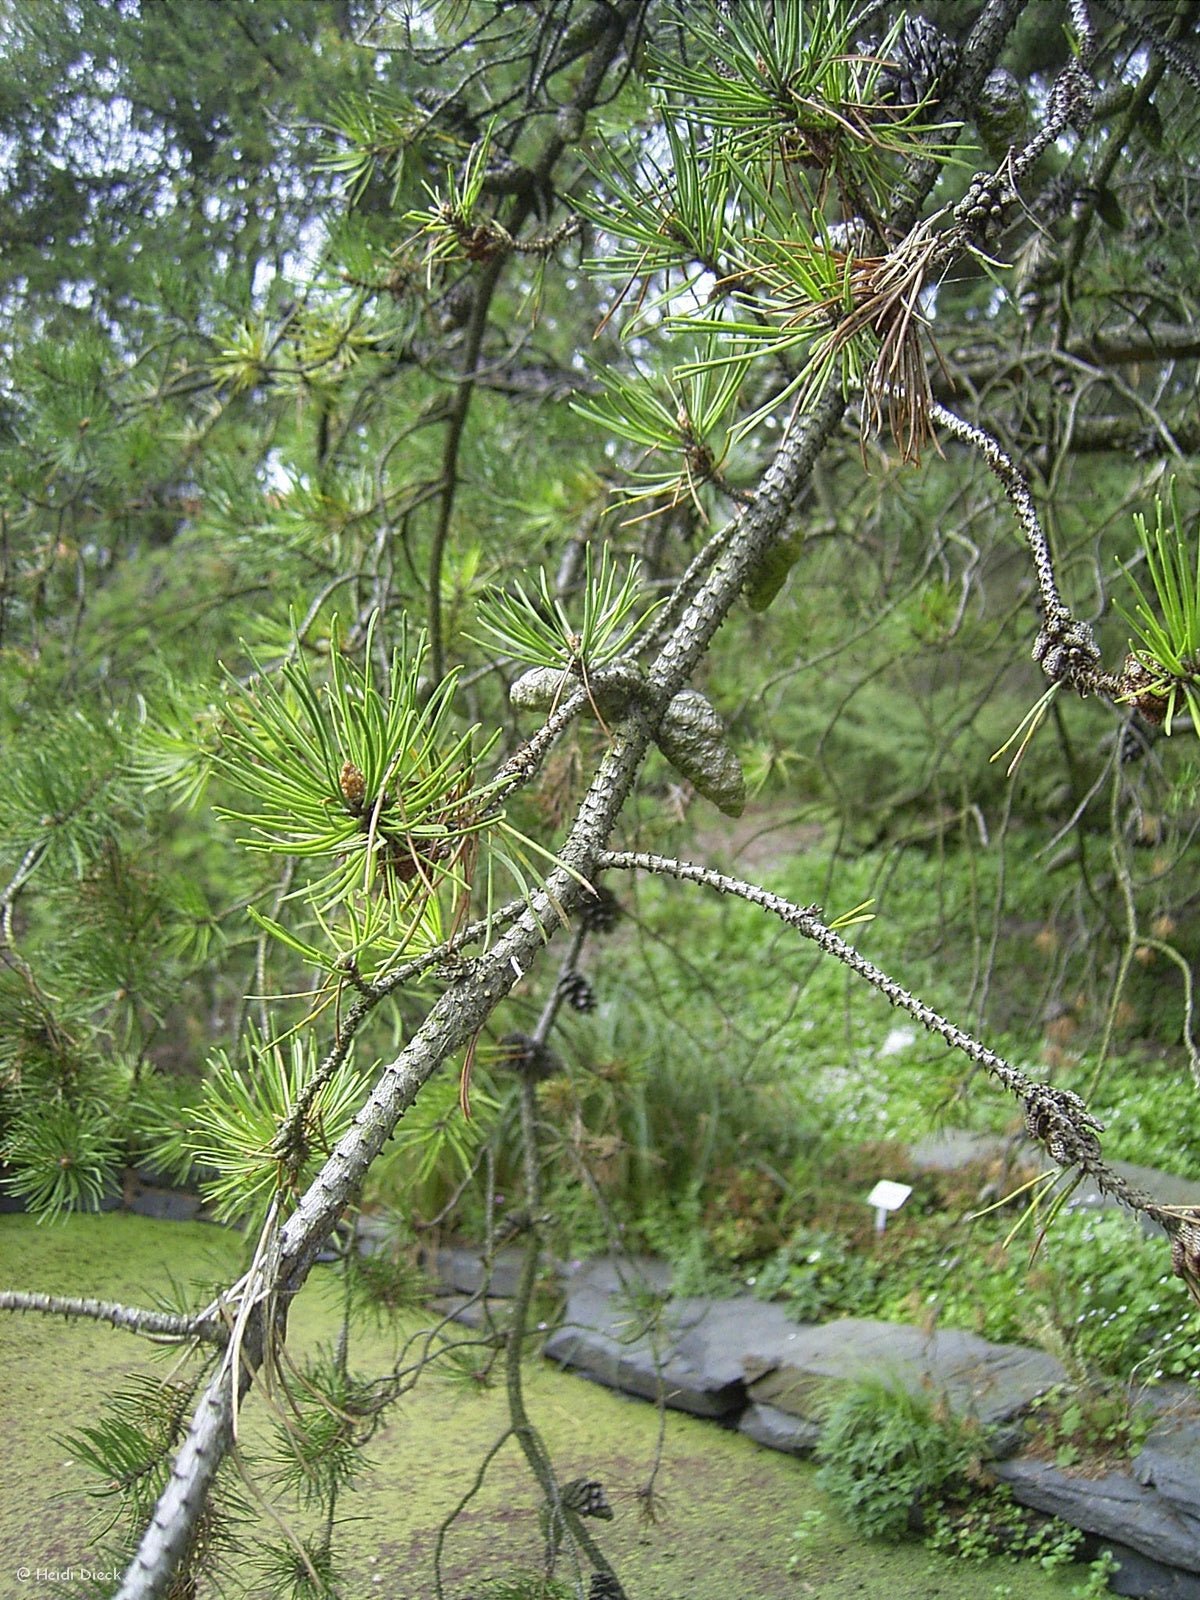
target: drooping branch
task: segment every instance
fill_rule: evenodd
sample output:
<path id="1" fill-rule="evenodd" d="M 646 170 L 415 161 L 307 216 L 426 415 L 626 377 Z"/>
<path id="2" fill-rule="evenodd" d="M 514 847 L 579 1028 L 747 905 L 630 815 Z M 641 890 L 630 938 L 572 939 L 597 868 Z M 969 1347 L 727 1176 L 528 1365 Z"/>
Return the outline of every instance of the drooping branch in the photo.
<path id="1" fill-rule="evenodd" d="M 1162 1227 L 1173 1240 L 1197 1225 L 1190 1214 L 1155 1201 L 1103 1161 L 1098 1135 L 1103 1129 L 1077 1094 L 1030 1078 L 997 1052 L 957 1026 L 855 950 L 823 921 L 819 906 L 801 906 L 762 887 L 711 868 L 647 852 L 604 852 L 598 858 L 599 869 L 644 871 L 708 887 L 718 893 L 738 897 L 772 914 L 842 963 L 924 1027 L 979 1066 L 1023 1104 L 1028 1132 L 1060 1167 L 1079 1169 L 1131 1210 L 1142 1213 Z"/>
<path id="2" fill-rule="evenodd" d="M 355 969 L 347 967 L 347 976 L 358 992 L 358 997 L 344 1015 L 332 1045 L 316 1071 L 306 1084 L 287 1119 L 281 1125 L 272 1145 L 281 1153 L 286 1153 L 301 1136 L 313 1104 L 322 1088 L 347 1061 L 356 1034 L 381 1001 L 422 975 L 459 955 L 461 951 L 511 923 L 525 907 L 526 901 L 517 900 L 496 909 L 488 916 L 470 924 L 432 950 L 413 958 L 375 980 L 368 982 L 357 976 Z"/>
<path id="3" fill-rule="evenodd" d="M 1121 692 L 1118 678 L 1100 671 L 1100 651 L 1089 624 L 1075 618 L 1058 590 L 1049 544 L 1025 476 L 992 435 L 935 402 L 930 416 L 950 433 L 976 451 L 1001 484 L 1014 509 L 1033 558 L 1043 616 L 1042 626 L 1032 653 L 1051 682 L 1066 682 L 1082 695 L 1099 692 L 1113 694 Z"/>
<path id="4" fill-rule="evenodd" d="M 581 904 L 601 851 L 629 794 L 653 734 L 645 709 L 636 703 L 620 723 L 583 800 L 559 858 L 565 865 L 553 872 L 506 934 L 444 991 L 400 1054 L 383 1070 L 371 1095 L 310 1185 L 283 1229 L 274 1283 L 252 1276 L 241 1288 L 247 1332 L 241 1346 L 241 1389 L 266 1350 L 265 1307 L 277 1283 L 286 1299 L 300 1289 L 323 1244 L 399 1120 L 444 1061 L 475 1034 L 539 954 L 560 907 L 569 912 Z M 666 695 L 682 685 L 737 598 L 749 567 L 767 540 L 781 528 L 844 408 L 840 396 L 832 395 L 783 440 L 754 504 L 740 515 L 737 530 L 648 675 L 655 689 Z M 192 1420 L 169 1481 L 118 1593 L 117 1600 L 158 1600 L 187 1547 L 208 1490 L 230 1442 L 234 1401 L 232 1372 L 226 1365 L 210 1384 Z"/>
<path id="5" fill-rule="evenodd" d="M 436 682 L 446 674 L 441 597 L 443 566 L 460 483 L 459 461 L 469 413 L 482 360 L 483 345 L 491 304 L 502 277 L 504 262 L 512 251 L 503 251 L 485 261 L 473 301 L 460 375 L 448 411 L 441 475 L 442 486 L 430 550 L 427 604 L 431 668 Z M 606 76 L 618 54 L 626 32 L 644 0 L 626 0 L 609 8 L 607 18 L 568 107 L 581 122 L 594 104 Z M 513 213 L 503 231 L 511 240 L 532 208 L 538 187 L 545 186 L 567 143 L 560 131 L 551 138 L 515 200 Z"/>

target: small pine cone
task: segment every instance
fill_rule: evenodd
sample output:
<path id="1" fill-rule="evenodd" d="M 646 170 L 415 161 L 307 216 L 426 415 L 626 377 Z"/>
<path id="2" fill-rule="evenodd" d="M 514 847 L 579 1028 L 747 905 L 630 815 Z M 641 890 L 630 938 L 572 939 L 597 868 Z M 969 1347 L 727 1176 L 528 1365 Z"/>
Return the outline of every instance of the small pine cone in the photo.
<path id="1" fill-rule="evenodd" d="M 627 1600 L 626 1593 L 614 1574 L 609 1573 L 595 1572 L 592 1576 L 588 1593 L 588 1600 Z"/>
<path id="2" fill-rule="evenodd" d="M 906 108 L 935 100 L 938 87 L 954 70 L 958 57 L 958 46 L 925 17 L 913 16 L 905 21 L 887 51 L 887 58 L 876 79 L 876 96 L 883 104 Z M 864 55 L 879 57 L 885 52 L 882 42 L 871 38 L 858 46 Z"/>
<path id="3" fill-rule="evenodd" d="M 1080 193 L 1078 181 L 1065 174 L 1058 174 L 1050 179 L 1033 201 L 1031 208 L 1035 220 L 1045 226 L 1074 213 Z"/>
<path id="4" fill-rule="evenodd" d="M 559 1074 L 564 1070 L 562 1060 L 544 1044 L 521 1032 L 513 1032 L 503 1037 L 499 1043 L 501 1054 L 499 1065 L 524 1074 L 537 1083 Z"/>
<path id="5" fill-rule="evenodd" d="M 1032 1099 L 1026 1102 L 1025 1119 L 1025 1125 L 1030 1138 L 1040 1144 L 1044 1143 L 1049 1134 L 1050 1128 L 1050 1122 L 1043 1106 L 1038 1102 Z"/>
<path id="6" fill-rule="evenodd" d="M 1020 83 L 1007 69 L 997 68 L 990 73 L 981 89 L 975 111 L 976 123 L 986 147 L 990 150 L 1006 149 L 1020 138 L 1025 129 L 1028 114 L 1024 91 Z"/>
<path id="7" fill-rule="evenodd" d="M 575 1010 L 582 1013 L 590 1013 L 596 1009 L 596 997 L 591 984 L 585 976 L 577 971 L 572 971 L 564 974 L 560 979 L 557 987 L 558 993 L 565 1002 Z"/>
<path id="8" fill-rule="evenodd" d="M 339 776 L 339 787 L 348 806 L 356 812 L 361 810 L 366 791 L 365 778 L 360 768 L 350 761 L 346 761 L 342 765 Z"/>
<path id="9" fill-rule="evenodd" d="M 1125 726 L 1121 734 L 1119 748 L 1119 760 L 1122 765 L 1131 765 L 1141 760 L 1148 752 L 1153 741 L 1153 729 L 1135 714 Z"/>
<path id="10" fill-rule="evenodd" d="M 494 1243 L 498 1246 L 514 1239 L 529 1230 L 531 1223 L 529 1213 L 522 1208 L 509 1213 L 499 1222 L 495 1230 Z"/>
<path id="11" fill-rule="evenodd" d="M 580 1477 L 563 1485 L 560 1496 L 563 1506 L 583 1517 L 591 1517 L 603 1520 L 612 1520 L 614 1514 L 603 1485 L 597 1480 Z"/>
<path id="12" fill-rule="evenodd" d="M 1183 1223 L 1178 1232 L 1172 1239 L 1171 1252 L 1172 1272 L 1185 1282 L 1194 1300 L 1200 1303 L 1200 1225 L 1193 1215 Z"/>
<path id="13" fill-rule="evenodd" d="M 1141 805 L 1135 803 L 1125 821 L 1124 829 L 1126 837 L 1134 848 L 1156 849 L 1163 843 L 1166 832 L 1163 818 L 1155 813 L 1146 811 Z"/>
<path id="14" fill-rule="evenodd" d="M 1164 680 L 1154 675 L 1136 656 L 1130 654 L 1126 658 L 1121 676 L 1120 689 L 1123 698 L 1130 700 L 1145 721 L 1155 726 L 1163 723 L 1170 705 L 1170 700 L 1154 690 Z"/>
<path id="15" fill-rule="evenodd" d="M 451 332 L 463 327 L 469 322 L 475 303 L 476 286 L 469 277 L 465 276 L 454 283 L 439 299 L 432 310 L 439 332 Z"/>
<path id="16" fill-rule="evenodd" d="M 990 222 L 1000 221 L 1004 216 L 1005 202 L 1001 180 L 991 175 L 979 175 L 971 181 L 962 199 L 955 208 L 954 214 L 957 221 L 978 228 Z"/>
<path id="17" fill-rule="evenodd" d="M 605 887 L 598 887 L 593 897 L 586 899 L 580 911 L 580 922 L 587 933 L 591 935 L 603 935 L 612 931 L 623 913 L 623 908 L 614 894 Z"/>

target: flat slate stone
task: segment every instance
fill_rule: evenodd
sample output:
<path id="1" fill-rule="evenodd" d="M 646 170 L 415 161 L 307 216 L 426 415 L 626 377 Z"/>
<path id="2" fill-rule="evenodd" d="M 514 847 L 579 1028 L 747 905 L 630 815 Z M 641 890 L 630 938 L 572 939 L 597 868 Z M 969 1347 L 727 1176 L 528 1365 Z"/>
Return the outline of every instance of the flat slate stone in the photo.
<path id="1" fill-rule="evenodd" d="M 822 1407 L 832 1387 L 868 1376 L 889 1375 L 912 1391 L 931 1390 L 945 1395 L 956 1412 L 976 1417 L 988 1428 L 1000 1427 L 1028 1408 L 1035 1398 L 1066 1377 L 1060 1362 L 1044 1352 L 1019 1346 L 993 1344 L 976 1335 L 956 1329 L 927 1334 L 912 1326 L 860 1319 L 845 1319 L 815 1326 L 793 1326 L 796 1334 L 784 1359 L 756 1376 L 751 1368 L 750 1398 L 814 1425 L 819 1423 Z"/>
<path id="2" fill-rule="evenodd" d="M 1120 1595 L 1142 1597 L 1146 1600 L 1200 1600 L 1200 1576 L 1169 1566 L 1114 1540 L 1105 1539 L 1102 1547 L 1111 1549 L 1119 1564 L 1119 1570 L 1108 1579 L 1110 1592 Z"/>
<path id="3" fill-rule="evenodd" d="M 355 1242 L 358 1253 L 364 1256 L 373 1256 L 387 1251 L 396 1237 L 396 1226 L 392 1219 L 384 1215 L 368 1214 L 359 1214 L 354 1221 Z"/>
<path id="4" fill-rule="evenodd" d="M 759 1371 L 784 1359 L 799 1330 L 780 1308 L 745 1296 L 724 1300 L 665 1299 L 661 1269 L 652 1276 L 658 1281 L 636 1280 L 624 1265 L 590 1263 L 569 1278 L 564 1321 L 545 1343 L 545 1356 L 609 1387 L 656 1401 L 661 1391 L 666 1405 L 702 1416 L 730 1418 L 746 1406 L 746 1362 L 756 1361 Z M 609 1285 L 625 1284 L 615 1295 Z"/>
<path id="5" fill-rule="evenodd" d="M 643 1293 L 649 1291 L 664 1295 L 669 1294 L 673 1277 L 671 1264 L 654 1256 L 631 1256 L 626 1258 L 603 1256 L 572 1264 L 566 1269 L 565 1278 L 569 1290 L 589 1288 L 608 1295 Z"/>
<path id="6" fill-rule="evenodd" d="M 780 1307 L 745 1296 L 711 1301 L 670 1297 L 670 1271 L 661 1263 L 600 1258 L 568 1272 L 565 1320 L 544 1345 L 546 1356 L 610 1387 L 700 1415 L 732 1423 L 762 1446 L 798 1455 L 810 1452 L 819 1440 L 822 1407 L 831 1389 L 865 1376 L 890 1375 L 913 1391 L 943 1394 L 955 1411 L 978 1418 L 989 1430 L 998 1458 L 1019 1448 L 1024 1439 L 1018 1419 L 1035 1398 L 1066 1379 L 1062 1364 L 1042 1350 L 999 1344 L 953 1328 L 926 1334 L 913 1326 L 853 1318 L 818 1325 L 793 1323 Z M 1112 1549 L 1122 1568 L 1111 1581 L 1112 1592 L 1155 1600 L 1200 1600 L 1200 1404 L 1186 1386 L 1156 1392 L 1149 1402 L 1159 1415 L 1136 1462 L 1091 1478 L 1026 1455 L 996 1461 L 993 1470 L 1020 1503 L 1059 1517 Z"/>
<path id="7" fill-rule="evenodd" d="M 1155 1489 L 1164 1499 L 1178 1507 L 1191 1521 L 1200 1535 L 1200 1416 L 1192 1400 L 1188 1411 L 1164 1415 L 1154 1425 L 1133 1465 L 1134 1475 L 1141 1484 Z"/>
<path id="8" fill-rule="evenodd" d="M 129 1201 L 129 1209 L 136 1214 L 162 1220 L 192 1221 L 199 1219 L 203 1208 L 203 1201 L 199 1195 L 185 1190 L 136 1184 Z"/>
<path id="9" fill-rule="evenodd" d="M 432 1308 L 441 1315 L 475 1330 L 490 1328 L 500 1331 L 507 1329 L 511 1315 L 511 1302 L 506 1299 L 483 1298 L 476 1296 L 456 1294 L 438 1296 L 430 1302 Z"/>
<path id="10" fill-rule="evenodd" d="M 1049 1461 L 1021 1456 L 996 1465 L 996 1477 L 1010 1485 L 1016 1499 L 1105 1539 L 1114 1539 L 1157 1562 L 1200 1576 L 1200 1419 L 1165 1419 L 1154 1426 L 1139 1457 L 1128 1466 L 1092 1476 L 1064 1471 Z M 1118 1589 L 1124 1593 L 1159 1593 L 1155 1590 Z"/>
<path id="11" fill-rule="evenodd" d="M 919 1171 L 948 1173 L 956 1171 L 976 1161 L 989 1161 L 1004 1156 L 1012 1141 L 998 1135 L 976 1133 L 965 1130 L 948 1128 L 931 1138 L 917 1142 L 909 1148 L 908 1157 L 912 1167 Z"/>
<path id="12" fill-rule="evenodd" d="M 448 1246 L 439 1249 L 426 1265 L 432 1276 L 448 1290 L 469 1295 L 476 1293 L 485 1286 L 486 1266 L 483 1253 L 478 1247 Z M 506 1248 L 496 1252 L 486 1290 L 489 1296 L 510 1298 L 516 1293 L 523 1262 L 523 1254 L 518 1248 Z"/>
<path id="13" fill-rule="evenodd" d="M 739 1430 L 764 1447 L 798 1456 L 810 1454 L 815 1449 L 821 1431 L 817 1424 L 794 1416 L 768 1403 L 751 1401 L 739 1420 Z"/>

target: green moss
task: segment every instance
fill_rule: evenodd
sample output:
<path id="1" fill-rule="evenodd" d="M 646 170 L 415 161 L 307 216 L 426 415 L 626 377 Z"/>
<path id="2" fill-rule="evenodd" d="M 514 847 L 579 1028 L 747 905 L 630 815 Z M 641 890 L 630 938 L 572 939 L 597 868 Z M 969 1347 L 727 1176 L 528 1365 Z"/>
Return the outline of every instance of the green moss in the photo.
<path id="1" fill-rule="evenodd" d="M 816 1491 L 812 1467 L 758 1448 L 742 1437 L 675 1413 L 668 1414 L 662 1474 L 663 1517 L 653 1526 L 639 1522 L 637 1494 L 654 1453 L 656 1411 L 535 1362 L 528 1373 L 529 1402 L 564 1478 L 586 1473 L 606 1483 L 617 1517 L 603 1532 L 604 1546 L 637 1600 L 723 1600 L 732 1593 L 773 1600 L 824 1592 L 918 1600 L 941 1593 L 959 1600 L 989 1600 L 999 1582 L 1010 1581 L 1027 1600 L 1067 1597 L 1080 1569 L 1053 1575 L 999 1560 L 965 1568 L 914 1545 L 883 1546 L 856 1538 Z M 0 1418 L 8 1454 L 0 1522 L 0 1597 L 29 1594 L 14 1577 L 19 1566 L 97 1566 L 106 1548 L 102 1531 L 88 1529 L 95 1505 L 81 1498 L 86 1476 L 54 1438 L 95 1419 L 105 1392 L 127 1373 L 169 1366 L 149 1345 L 104 1328 L 25 1315 L 0 1318 L 7 1383 Z M 476 1394 L 431 1377 L 395 1407 L 369 1449 L 373 1469 L 340 1508 L 350 1521 L 343 1535 L 345 1596 L 428 1594 L 436 1525 L 461 1495 L 466 1475 L 503 1428 L 503 1397 L 496 1389 Z M 242 1244 L 236 1235 L 201 1225 L 165 1224 L 118 1214 L 69 1218 L 62 1226 L 37 1228 L 25 1217 L 0 1218 L 5 1278 L 11 1285 L 51 1292 L 95 1293 L 146 1304 L 167 1279 L 210 1283 L 236 1272 Z M 462 1600 L 485 1579 L 537 1565 L 540 1548 L 535 1493 L 515 1447 L 508 1445 L 447 1543 L 447 1593 Z M 337 1325 L 337 1285 L 330 1268 L 318 1268 L 294 1308 L 290 1349 L 296 1354 L 332 1337 Z M 402 1331 L 370 1328 L 351 1340 L 351 1362 L 359 1372 L 384 1372 L 395 1358 Z M 268 1408 L 256 1398 L 244 1413 L 243 1448 L 250 1457 L 268 1432 Z M 806 1530 L 800 1557 L 793 1534 Z"/>

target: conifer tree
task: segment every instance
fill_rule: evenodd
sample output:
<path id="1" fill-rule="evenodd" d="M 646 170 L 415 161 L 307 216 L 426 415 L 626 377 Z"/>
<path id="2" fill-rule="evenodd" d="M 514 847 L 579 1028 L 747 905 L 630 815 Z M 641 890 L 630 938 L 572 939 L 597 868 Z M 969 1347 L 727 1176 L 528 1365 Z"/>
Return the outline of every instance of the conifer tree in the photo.
<path id="1" fill-rule="evenodd" d="M 546 1552 L 585 1594 L 623 1592 L 593 1529 L 593 1486 L 561 1483 L 521 1392 L 532 1294 L 555 1224 L 549 1163 L 563 1016 L 597 1006 L 585 959 L 638 875 L 748 901 L 909 1014 L 1018 1105 L 1029 1134 L 1070 1181 L 1087 1173 L 1160 1225 L 1189 1287 L 1200 1277 L 1199 1225 L 1140 1196 L 1108 1165 L 1088 1106 L 995 1049 L 984 1003 L 937 1009 L 849 942 L 865 907 L 809 907 L 691 857 L 686 824 L 798 786 L 860 845 L 929 825 L 938 841 L 1009 817 L 1018 780 L 1048 835 L 1073 842 L 1091 933 L 1079 941 L 1079 981 L 1122 989 L 1136 951 L 1161 945 L 1185 973 L 1178 1023 L 1193 1064 L 1190 975 L 1162 920 L 1164 883 L 1189 858 L 1197 798 L 1185 745 L 1200 722 L 1200 601 L 1191 459 L 1197 444 L 1190 99 L 1198 73 L 1194 7 L 1046 0 L 900 6 L 797 0 L 673 7 L 654 0 L 489 0 L 393 7 L 286 1 L 74 6 L 42 0 L 5 16 L 7 185 L 0 565 L 0 1013 L 4 1183 L 47 1216 L 100 1203 L 132 1163 L 200 1177 L 216 1214 L 247 1226 L 246 1274 L 208 1307 L 68 1309 L 196 1345 L 184 1377 L 128 1394 L 79 1450 L 133 1486 L 122 1600 L 180 1593 L 221 1564 L 223 1469 L 239 1404 L 280 1362 L 290 1299 L 384 1169 L 414 1217 L 474 1204 L 491 1252 L 504 1233 L 524 1249 L 515 1321 L 498 1342 L 515 1435 L 542 1497 Z M 276 1481 L 304 1503 L 305 1531 L 272 1554 L 268 1593 L 336 1593 L 338 1511 L 361 1463 L 360 1441 L 407 1382 L 361 1383 L 341 1348 L 297 1383 Z M 1144 880 L 1128 853 L 1148 825 L 1170 868 Z M 1001 719 L 1011 762 L 990 766 L 968 731 Z M 1110 817 L 1111 879 L 1098 883 L 1088 853 Z M 521 1201 L 497 1215 L 496 1170 Z"/>

